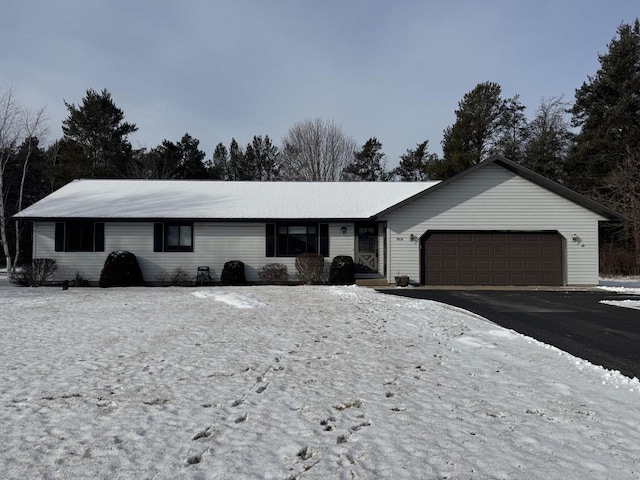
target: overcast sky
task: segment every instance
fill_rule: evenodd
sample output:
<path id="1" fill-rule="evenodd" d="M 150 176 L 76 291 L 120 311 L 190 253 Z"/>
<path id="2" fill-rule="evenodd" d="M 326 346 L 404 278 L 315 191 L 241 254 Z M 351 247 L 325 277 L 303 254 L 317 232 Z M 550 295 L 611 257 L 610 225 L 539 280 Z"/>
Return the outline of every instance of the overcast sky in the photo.
<path id="1" fill-rule="evenodd" d="M 217 142 L 228 144 L 232 136 L 245 145 L 255 135 L 269 135 L 278 143 L 291 125 L 306 118 L 322 117 L 332 119 L 361 144 L 375 135 L 383 144 L 390 166 L 397 164 L 399 154 L 428 138 L 431 151 L 441 152 L 442 131 L 454 121 L 456 107 L 462 96 L 480 82 L 491 81 L 501 84 L 504 97 L 519 94 L 530 118 L 542 98 L 561 95 L 572 102 L 576 88 L 598 69 L 597 53 L 604 53 L 621 22 L 631 23 L 640 13 L 638 0 L 434 1 L 235 0 L 231 1 L 195 0 L 170 1 L 156 0 L 0 0 L 2 54 L 0 58 L 0 82 L 12 85 L 19 100 L 30 109 L 45 106 L 50 122 L 48 142 L 62 137 L 61 122 L 68 115 L 63 101 L 80 104 L 88 88 L 109 90 L 128 121 L 137 124 L 139 131 L 130 138 L 135 147 L 154 147 L 164 139 L 177 141 L 186 132 L 199 139 L 209 159 Z"/>

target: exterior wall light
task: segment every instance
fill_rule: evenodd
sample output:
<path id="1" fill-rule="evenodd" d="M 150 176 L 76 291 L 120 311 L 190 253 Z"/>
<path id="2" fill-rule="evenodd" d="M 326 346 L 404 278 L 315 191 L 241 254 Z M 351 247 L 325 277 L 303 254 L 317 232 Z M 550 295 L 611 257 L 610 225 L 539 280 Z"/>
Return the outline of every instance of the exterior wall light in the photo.
<path id="1" fill-rule="evenodd" d="M 410 240 L 412 241 L 416 241 L 417 239 L 417 238 L 414 234 L 410 234 Z"/>
<path id="2" fill-rule="evenodd" d="M 347 230 L 347 227 L 346 226 L 342 226 L 341 229 L 342 234 L 346 234 Z"/>

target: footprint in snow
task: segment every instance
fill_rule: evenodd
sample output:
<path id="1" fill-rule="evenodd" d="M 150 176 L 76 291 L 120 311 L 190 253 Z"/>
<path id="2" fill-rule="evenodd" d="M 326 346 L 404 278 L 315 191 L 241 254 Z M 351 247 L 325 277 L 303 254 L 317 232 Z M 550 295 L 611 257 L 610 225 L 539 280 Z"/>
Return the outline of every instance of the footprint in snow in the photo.
<path id="1" fill-rule="evenodd" d="M 248 413 L 243 416 L 237 417 L 234 421 L 236 424 L 245 422 L 247 420 L 248 414 Z"/>
<path id="2" fill-rule="evenodd" d="M 269 384 L 269 383 L 266 384 L 260 387 L 256 390 L 256 393 L 261 394 L 268 388 Z"/>
<path id="3" fill-rule="evenodd" d="M 194 441 L 202 438 L 206 438 L 210 436 L 212 432 L 212 427 L 210 426 L 205 429 L 197 433 L 193 438 Z"/>
<path id="4" fill-rule="evenodd" d="M 188 466 L 201 463 L 203 455 L 204 452 L 200 452 L 202 453 L 195 454 L 187 458 L 186 462 Z"/>
<path id="5" fill-rule="evenodd" d="M 332 431 L 336 428 L 329 422 L 335 422 L 337 421 L 336 417 L 333 417 L 333 416 L 321 421 L 319 425 L 323 426 L 325 431 Z"/>
<path id="6" fill-rule="evenodd" d="M 352 431 L 357 431 L 364 427 L 370 426 L 371 424 L 371 422 L 369 421 L 365 421 L 361 423 L 352 427 L 351 428 Z"/>

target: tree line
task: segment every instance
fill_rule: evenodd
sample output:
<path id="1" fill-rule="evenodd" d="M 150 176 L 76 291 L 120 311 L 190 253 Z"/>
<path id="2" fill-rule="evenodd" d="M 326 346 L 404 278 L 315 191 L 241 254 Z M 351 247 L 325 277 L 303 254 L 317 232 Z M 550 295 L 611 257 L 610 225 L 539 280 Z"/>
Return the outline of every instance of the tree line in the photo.
<path id="1" fill-rule="evenodd" d="M 0 240 L 8 266 L 28 258 L 28 242 L 23 241 L 22 222 L 9 223 L 10 216 L 76 178 L 203 179 L 234 181 L 416 181 L 446 179 L 494 154 L 502 155 L 611 207 L 624 216 L 623 228 L 607 230 L 606 238 L 616 242 L 628 255 L 617 262 L 631 267 L 628 273 L 640 272 L 640 46 L 640 24 L 637 18 L 633 23 L 620 25 L 606 52 L 598 57 L 601 67 L 576 90 L 573 104 L 560 97 L 544 98 L 529 118 L 519 96 L 505 97 L 499 84 L 494 82 L 479 83 L 459 101 L 454 123 L 443 131 L 442 156 L 429 152 L 429 140 L 424 139 L 401 155 L 397 167 L 389 169 L 381 140 L 372 136 L 361 146 L 333 121 L 320 118 L 304 120 L 292 125 L 277 146 L 268 135 L 256 135 L 244 146 L 233 137 L 228 144 L 218 143 L 210 157 L 201 149 L 199 140 L 186 133 L 177 141 L 165 140 L 154 148 L 133 149 L 128 137 L 139 128 L 126 120 L 124 113 L 115 103 L 109 91 L 88 89 L 80 105 L 64 102 L 69 114 L 62 124 L 63 136 L 46 146 L 41 144 L 47 130 L 43 111 L 28 111 L 17 102 L 12 87 L 0 90 Z"/>

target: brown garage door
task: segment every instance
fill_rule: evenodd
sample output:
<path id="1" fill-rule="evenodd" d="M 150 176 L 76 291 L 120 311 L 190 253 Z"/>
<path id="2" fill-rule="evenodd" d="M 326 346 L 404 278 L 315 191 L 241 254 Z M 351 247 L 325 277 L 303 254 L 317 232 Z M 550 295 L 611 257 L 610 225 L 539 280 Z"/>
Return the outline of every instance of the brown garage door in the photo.
<path id="1" fill-rule="evenodd" d="M 558 286 L 563 284 L 562 238 L 558 233 L 544 232 L 537 233 L 527 232 L 438 232 L 428 235 L 424 240 L 424 282 L 429 285 L 533 285 Z"/>

